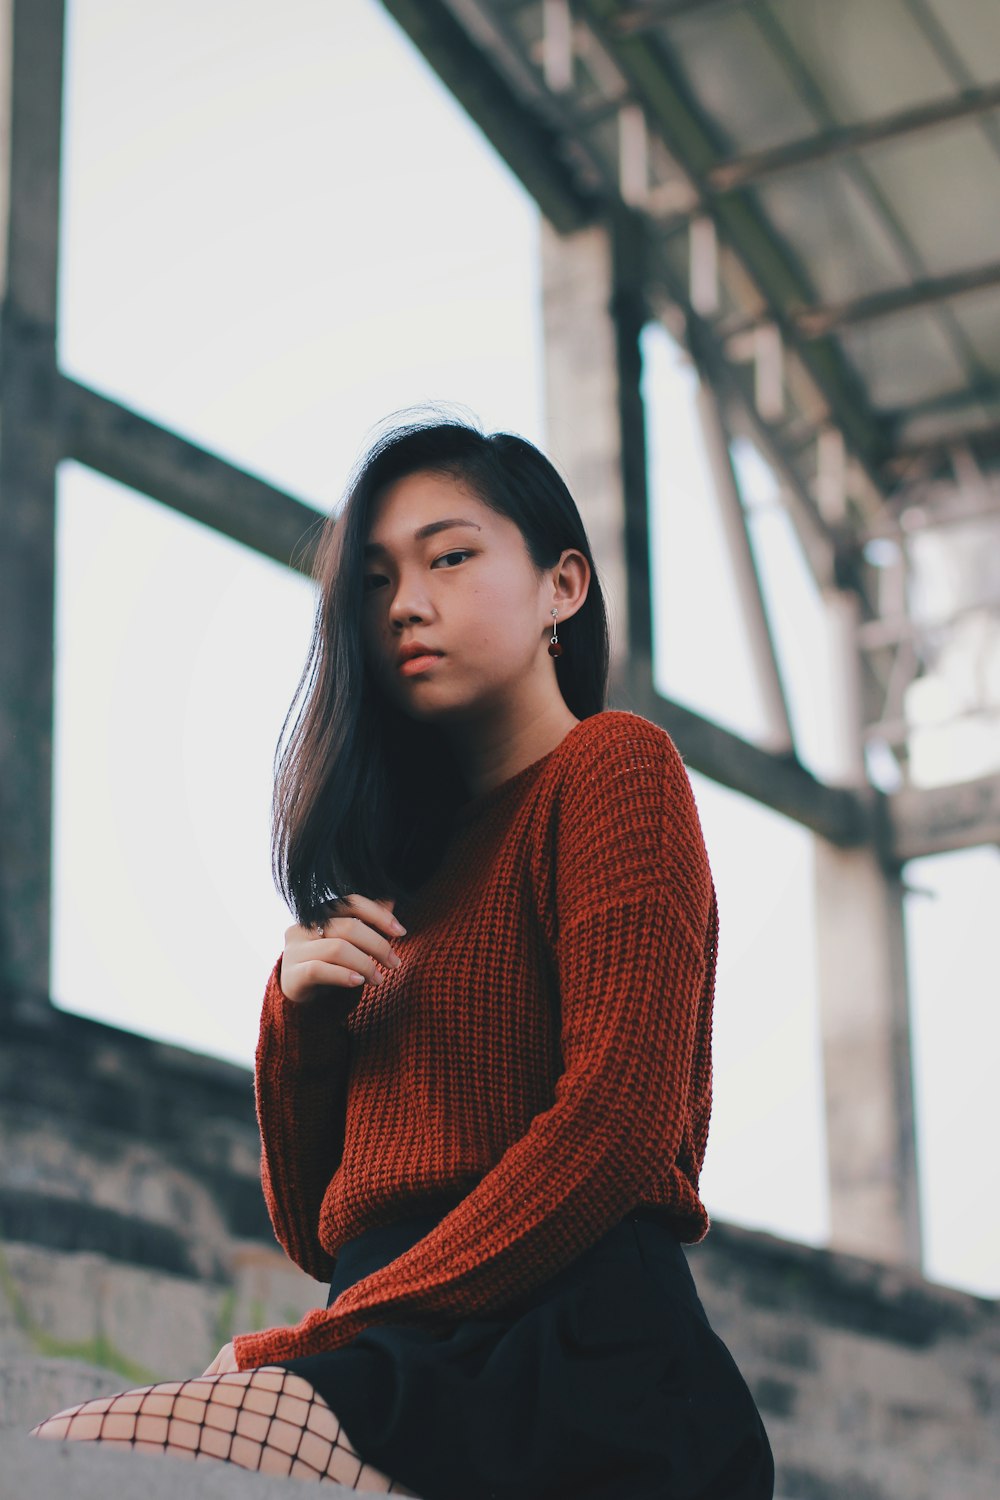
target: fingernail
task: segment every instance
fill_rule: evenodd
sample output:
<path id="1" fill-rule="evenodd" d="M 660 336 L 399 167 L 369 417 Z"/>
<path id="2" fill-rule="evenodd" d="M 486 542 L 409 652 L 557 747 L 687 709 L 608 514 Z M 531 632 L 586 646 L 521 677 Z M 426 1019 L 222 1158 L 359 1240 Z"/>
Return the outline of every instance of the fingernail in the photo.
<path id="1" fill-rule="evenodd" d="M 406 929 L 402 925 L 397 919 L 393 918 L 393 927 L 396 932 L 401 935 L 406 933 Z"/>

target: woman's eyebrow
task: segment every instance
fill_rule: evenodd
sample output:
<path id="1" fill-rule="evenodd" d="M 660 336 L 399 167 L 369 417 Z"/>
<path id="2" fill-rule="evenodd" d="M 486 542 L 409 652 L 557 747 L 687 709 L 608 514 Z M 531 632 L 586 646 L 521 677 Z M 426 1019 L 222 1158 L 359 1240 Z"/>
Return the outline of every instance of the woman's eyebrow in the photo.
<path id="1" fill-rule="evenodd" d="M 451 527 L 462 526 L 473 527 L 478 530 L 482 529 L 477 523 L 461 518 L 446 518 L 426 524 L 413 532 L 414 540 L 421 540 L 435 533 Z M 381 542 L 373 541 L 365 544 L 363 550 L 363 556 L 368 557 L 378 554 L 386 553 L 388 550 Z"/>

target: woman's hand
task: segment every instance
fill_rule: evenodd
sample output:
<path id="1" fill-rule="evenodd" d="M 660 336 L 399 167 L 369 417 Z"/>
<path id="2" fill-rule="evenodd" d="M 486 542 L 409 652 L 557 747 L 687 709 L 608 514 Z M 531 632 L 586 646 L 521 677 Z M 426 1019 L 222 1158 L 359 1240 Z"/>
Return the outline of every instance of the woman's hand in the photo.
<path id="1" fill-rule="evenodd" d="M 330 989 L 359 991 L 365 981 L 380 985 L 387 976 L 377 967 L 396 968 L 401 961 L 384 934 L 398 935 L 398 926 L 392 913 L 395 898 L 379 901 L 352 893 L 336 904 L 336 910 L 346 914 L 329 916 L 322 924 L 308 928 L 296 924 L 285 930 L 285 944 L 279 973 L 281 990 L 288 1000 L 301 1003 L 315 1000 Z"/>
<path id="2" fill-rule="evenodd" d="M 231 1341 L 224 1345 L 207 1369 L 202 1374 L 208 1375 L 238 1372 L 238 1367 L 235 1359 L 233 1342 Z"/>

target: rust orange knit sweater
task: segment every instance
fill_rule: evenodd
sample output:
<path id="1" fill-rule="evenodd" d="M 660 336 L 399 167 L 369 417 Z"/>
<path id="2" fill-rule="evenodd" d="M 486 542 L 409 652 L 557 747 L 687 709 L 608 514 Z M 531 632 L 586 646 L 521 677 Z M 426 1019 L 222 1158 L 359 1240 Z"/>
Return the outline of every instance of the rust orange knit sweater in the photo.
<path id="1" fill-rule="evenodd" d="M 461 1202 L 409 1250 L 293 1325 L 235 1336 L 238 1368 L 339 1348 L 371 1323 L 446 1323 L 507 1309 L 582 1253 L 636 1205 L 660 1205 L 682 1242 L 696 1243 L 710 1223 L 698 1193 L 711 1107 L 711 1030 L 718 928 L 716 895 L 693 793 L 680 753 L 665 730 L 633 712 L 607 709 L 578 722 L 551 752 L 458 809 L 443 861 L 415 895 L 395 909 L 408 934 L 391 940 L 403 963 L 379 986 L 327 995 L 309 1003 L 290 1003 L 280 988 L 280 956 L 265 987 L 255 1073 L 263 1191 L 276 1236 L 293 1261 L 319 1281 L 330 1281 L 339 1246 L 368 1228 L 429 1206 L 444 1192 L 465 1193 Z"/>

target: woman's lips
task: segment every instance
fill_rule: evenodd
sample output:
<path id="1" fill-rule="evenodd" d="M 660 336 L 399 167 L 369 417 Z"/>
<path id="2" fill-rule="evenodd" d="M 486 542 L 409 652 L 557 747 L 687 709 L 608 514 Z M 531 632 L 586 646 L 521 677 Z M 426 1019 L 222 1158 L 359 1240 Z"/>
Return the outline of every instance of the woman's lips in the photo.
<path id="1" fill-rule="evenodd" d="M 398 665 L 398 669 L 401 674 L 409 676 L 418 674 L 442 659 L 443 653 L 427 654 L 408 658 Z"/>

